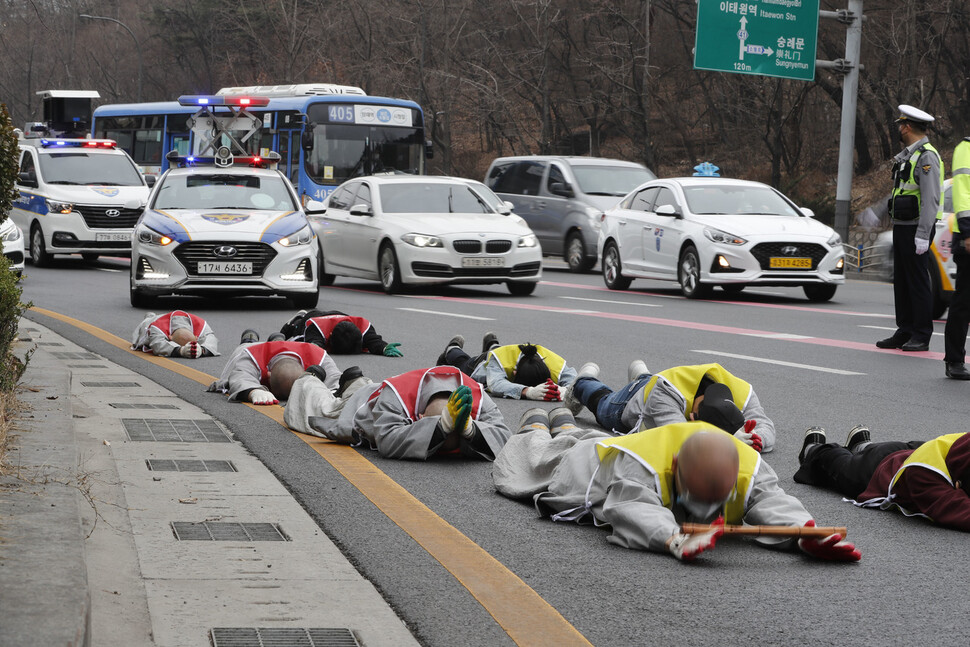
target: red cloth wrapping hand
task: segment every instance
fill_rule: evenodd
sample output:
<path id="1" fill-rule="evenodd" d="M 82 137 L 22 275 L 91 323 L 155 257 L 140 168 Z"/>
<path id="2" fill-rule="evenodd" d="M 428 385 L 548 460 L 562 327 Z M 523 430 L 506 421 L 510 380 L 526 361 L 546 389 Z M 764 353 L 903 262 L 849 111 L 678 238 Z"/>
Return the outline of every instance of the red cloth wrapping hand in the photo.
<path id="1" fill-rule="evenodd" d="M 760 453 L 763 449 L 763 441 L 760 435 L 753 431 L 757 423 L 755 420 L 746 420 L 743 428 L 734 433 L 735 437 L 744 442 Z"/>
<path id="2" fill-rule="evenodd" d="M 842 536 L 837 533 L 821 539 L 813 539 L 803 538 L 798 541 L 799 548 L 808 554 L 818 559 L 833 561 L 858 561 L 862 558 L 860 551 L 851 543 L 843 540 Z M 805 523 L 805 527 L 812 527 L 816 525 L 813 519 Z"/>

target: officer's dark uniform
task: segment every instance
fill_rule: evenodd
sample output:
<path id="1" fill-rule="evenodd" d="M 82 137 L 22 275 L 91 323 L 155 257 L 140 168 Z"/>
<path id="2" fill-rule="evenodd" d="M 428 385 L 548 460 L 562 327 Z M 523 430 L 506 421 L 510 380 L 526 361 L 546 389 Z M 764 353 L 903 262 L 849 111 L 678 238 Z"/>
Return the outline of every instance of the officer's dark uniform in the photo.
<path id="1" fill-rule="evenodd" d="M 955 290 L 952 296 L 945 332 L 945 356 L 946 376 L 955 379 L 970 380 L 970 373 L 965 364 L 965 348 L 968 329 L 970 322 L 970 253 L 964 248 L 964 240 L 970 237 L 970 136 L 959 143 L 955 149 L 952 162 L 952 171 L 953 183 L 951 188 L 953 201 L 954 218 L 951 224 L 952 238 L 951 250 L 957 270 Z"/>
<path id="2" fill-rule="evenodd" d="M 935 231 L 935 221 L 942 216 L 940 197 L 942 193 L 942 160 L 925 136 L 908 146 L 894 158 L 893 175 L 893 193 L 888 207 L 893 226 L 894 279 L 894 295 L 897 331 L 890 337 L 876 343 L 879 348 L 899 348 L 905 351 L 927 351 L 933 331 L 932 306 L 933 293 L 929 273 L 930 252 L 916 254 L 916 238 L 932 242 Z M 910 106 L 899 106 L 901 117 L 896 121 L 917 124 L 922 128 L 935 119 L 928 114 Z"/>

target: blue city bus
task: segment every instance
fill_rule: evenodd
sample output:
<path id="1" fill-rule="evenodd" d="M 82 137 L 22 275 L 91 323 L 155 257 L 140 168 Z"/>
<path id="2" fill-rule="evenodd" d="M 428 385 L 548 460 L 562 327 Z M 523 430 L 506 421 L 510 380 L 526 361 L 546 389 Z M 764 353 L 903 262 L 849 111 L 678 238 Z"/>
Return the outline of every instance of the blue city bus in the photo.
<path id="1" fill-rule="evenodd" d="M 325 84 L 303 84 L 282 86 L 251 86 L 220 89 L 218 95 L 249 95 L 269 98 L 268 105 L 248 110 L 263 121 L 258 141 L 248 142 L 254 154 L 266 155 L 271 150 L 280 154 L 279 168 L 292 182 L 303 199 L 323 200 L 340 184 L 351 177 L 384 172 L 426 174 L 426 158 L 431 157 L 431 145 L 425 136 L 424 117 L 421 107 L 413 101 L 366 95 L 360 88 Z M 172 102 L 103 105 L 93 110 L 92 137 L 116 140 L 119 147 L 126 150 L 147 175 L 156 175 L 168 169 L 167 155 L 174 150 L 179 155 L 188 155 L 190 150 L 189 118 L 198 111 L 198 107 Z"/>

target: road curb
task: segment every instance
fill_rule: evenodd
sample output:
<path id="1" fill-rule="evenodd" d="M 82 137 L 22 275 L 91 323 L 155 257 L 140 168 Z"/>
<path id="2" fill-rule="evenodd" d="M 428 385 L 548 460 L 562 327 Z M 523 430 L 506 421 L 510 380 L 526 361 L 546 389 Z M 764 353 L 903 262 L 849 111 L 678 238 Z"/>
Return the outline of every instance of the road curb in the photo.
<path id="1" fill-rule="evenodd" d="M 14 467 L 12 476 L 0 477 L 0 608 L 4 609 L 0 629 L 0 644 L 24 646 L 68 645 L 86 647 L 90 645 L 91 600 L 88 588 L 84 540 L 79 509 L 83 498 L 78 477 L 78 450 L 74 434 L 70 393 L 71 372 L 48 353 L 34 353 L 30 359 L 17 396 L 24 408 L 16 422 L 7 463 Z M 25 332 L 15 350 L 21 357 L 33 346 Z"/>

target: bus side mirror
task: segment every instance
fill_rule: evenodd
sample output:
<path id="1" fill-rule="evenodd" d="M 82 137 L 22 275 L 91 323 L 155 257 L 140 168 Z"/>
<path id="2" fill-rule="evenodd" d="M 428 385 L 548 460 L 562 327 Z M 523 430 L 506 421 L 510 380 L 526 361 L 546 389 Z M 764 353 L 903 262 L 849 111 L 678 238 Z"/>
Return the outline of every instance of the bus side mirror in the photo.
<path id="1" fill-rule="evenodd" d="M 430 140 L 426 140 L 425 145 L 425 154 L 427 159 L 433 159 L 434 155 L 433 142 Z"/>
<path id="2" fill-rule="evenodd" d="M 302 133 L 301 138 L 301 145 L 304 151 L 308 151 L 312 150 L 313 146 L 313 137 L 312 126 L 308 126 Z"/>

